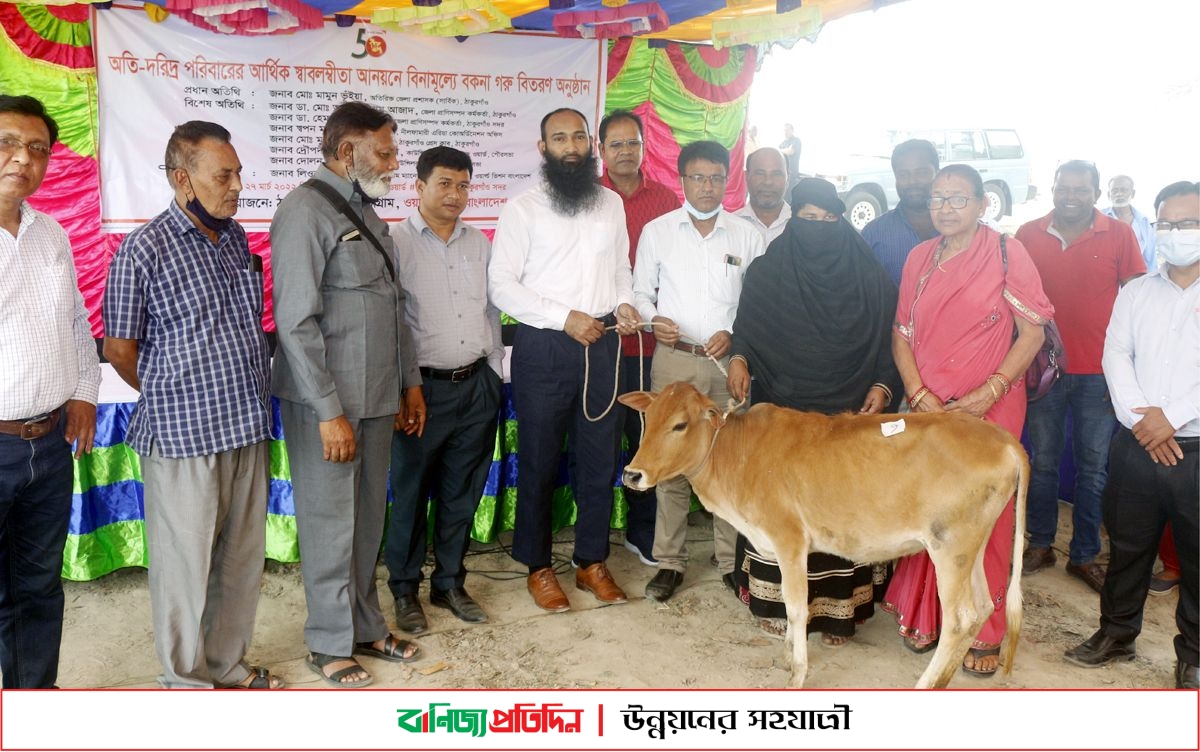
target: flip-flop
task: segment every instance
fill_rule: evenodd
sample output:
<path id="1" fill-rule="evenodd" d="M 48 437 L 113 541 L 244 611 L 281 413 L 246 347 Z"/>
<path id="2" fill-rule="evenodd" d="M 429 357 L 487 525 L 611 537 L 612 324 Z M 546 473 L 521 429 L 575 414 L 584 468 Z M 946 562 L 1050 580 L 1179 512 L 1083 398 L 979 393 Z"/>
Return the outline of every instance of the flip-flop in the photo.
<path id="1" fill-rule="evenodd" d="M 1000 653 L 1000 647 L 986 649 L 971 648 L 968 653 L 974 657 L 977 663 L 982 657 L 998 656 Z M 983 678 L 990 678 L 995 674 L 1000 665 L 990 670 L 980 670 L 973 668 L 967 668 L 964 663 L 962 670 L 969 674 Z"/>
<path id="2" fill-rule="evenodd" d="M 241 682 L 227 685 L 220 685 L 220 689 L 281 689 L 286 687 L 284 680 L 271 674 L 267 668 L 258 666 L 250 666 L 252 680 L 247 684 Z"/>
<path id="3" fill-rule="evenodd" d="M 306 659 L 306 665 L 326 683 L 337 688 L 358 688 L 367 686 L 374 682 L 374 678 L 356 661 L 350 657 L 328 655 L 313 652 Z M 328 675 L 324 671 L 324 667 L 332 663 L 347 660 L 351 660 L 353 664 Z M 357 672 L 366 673 L 368 678 L 352 681 L 342 682 L 341 678 Z"/>
<path id="4" fill-rule="evenodd" d="M 421 655 L 421 650 L 416 644 L 407 640 L 396 638 L 389 634 L 385 639 L 385 644 L 382 650 L 375 648 L 373 642 L 356 643 L 353 653 L 370 656 L 391 662 L 407 663 L 417 660 Z M 406 657 L 405 652 L 411 646 L 417 649 L 411 655 Z"/>

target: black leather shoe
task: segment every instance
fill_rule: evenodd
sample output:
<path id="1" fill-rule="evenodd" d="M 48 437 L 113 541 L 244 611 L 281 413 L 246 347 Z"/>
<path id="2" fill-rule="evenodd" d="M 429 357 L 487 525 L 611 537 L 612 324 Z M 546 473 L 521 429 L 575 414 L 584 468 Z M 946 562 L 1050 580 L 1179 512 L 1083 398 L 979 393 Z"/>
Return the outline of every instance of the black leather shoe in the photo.
<path id="1" fill-rule="evenodd" d="M 1200 688 L 1200 669 L 1198 666 L 1185 663 L 1181 661 L 1177 661 L 1175 673 L 1175 685 L 1177 689 L 1196 689 Z"/>
<path id="2" fill-rule="evenodd" d="M 1064 653 L 1065 660 L 1073 664 L 1087 668 L 1093 668 L 1103 666 L 1116 661 L 1132 661 L 1135 657 L 1134 641 L 1120 642 L 1099 630 L 1086 641 Z"/>
<path id="3" fill-rule="evenodd" d="M 683 573 L 668 569 L 660 569 L 656 575 L 648 582 L 645 588 L 645 598 L 663 603 L 670 598 L 683 580 Z"/>
<path id="4" fill-rule="evenodd" d="M 425 633 L 428 629 L 428 622 L 416 594 L 406 594 L 395 597 L 395 611 L 397 628 L 407 633 L 415 635 Z"/>
<path id="5" fill-rule="evenodd" d="M 736 595 L 738 594 L 738 588 L 734 573 L 732 572 L 722 575 L 722 581 L 724 585 Z"/>
<path id="6" fill-rule="evenodd" d="M 488 621 L 488 617 L 482 609 L 469 595 L 463 588 L 459 587 L 443 591 L 435 591 L 431 589 L 430 596 L 430 605 L 448 609 L 460 620 L 470 623 L 484 623 Z"/>

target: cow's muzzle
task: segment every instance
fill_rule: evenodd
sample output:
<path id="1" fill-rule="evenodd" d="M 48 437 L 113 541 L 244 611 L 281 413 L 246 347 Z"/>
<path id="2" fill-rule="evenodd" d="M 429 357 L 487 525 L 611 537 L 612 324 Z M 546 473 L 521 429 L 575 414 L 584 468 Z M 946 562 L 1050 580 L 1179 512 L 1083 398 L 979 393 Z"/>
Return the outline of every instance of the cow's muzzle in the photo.
<path id="1" fill-rule="evenodd" d="M 646 490 L 652 486 L 644 482 L 645 476 L 639 469 L 627 467 L 622 474 L 623 484 L 627 487 L 636 490 Z"/>

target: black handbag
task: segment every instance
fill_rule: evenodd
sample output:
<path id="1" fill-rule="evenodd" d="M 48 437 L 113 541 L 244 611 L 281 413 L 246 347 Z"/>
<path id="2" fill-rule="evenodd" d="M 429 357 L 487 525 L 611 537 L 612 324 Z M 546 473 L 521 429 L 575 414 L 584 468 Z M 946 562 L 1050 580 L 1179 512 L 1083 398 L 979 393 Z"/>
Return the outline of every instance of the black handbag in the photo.
<path id="1" fill-rule="evenodd" d="M 1061 336 L 1054 321 L 1050 320 L 1043 328 L 1044 341 L 1023 377 L 1028 402 L 1033 402 L 1045 396 L 1059 379 L 1066 368 L 1066 357 Z M 1008 260 L 1006 245 L 1006 235 L 1002 233 L 1000 237 L 1000 245 L 1005 279 L 1007 275 Z M 1014 342 L 1017 336 L 1017 331 L 1014 324 Z"/>

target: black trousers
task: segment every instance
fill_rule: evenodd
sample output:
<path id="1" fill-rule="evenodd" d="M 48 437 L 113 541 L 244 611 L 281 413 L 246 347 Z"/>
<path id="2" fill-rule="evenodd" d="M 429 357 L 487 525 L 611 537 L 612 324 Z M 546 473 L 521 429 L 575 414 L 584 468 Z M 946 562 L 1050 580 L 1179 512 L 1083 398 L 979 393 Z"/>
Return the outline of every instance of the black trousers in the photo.
<path id="1" fill-rule="evenodd" d="M 625 487 L 624 497 L 628 505 L 626 539 L 647 554 L 653 550 L 657 504 L 657 496 L 654 490 L 640 491 Z M 621 377 L 622 383 L 621 394 L 642 390 L 649 391 L 651 387 L 650 371 L 652 358 L 622 355 Z M 627 444 L 629 460 L 633 458 L 640 446 L 642 422 L 640 412 L 626 408 L 623 429 Z"/>
<path id="2" fill-rule="evenodd" d="M 393 434 L 390 469 L 393 504 L 387 531 L 385 558 L 389 572 L 388 586 L 394 596 L 416 593 L 421 581 L 428 536 L 427 512 L 431 495 L 435 502 L 432 538 L 435 564 L 430 581 L 432 590 L 441 591 L 464 586 L 466 572 L 463 565 L 474 518 L 490 470 L 495 444 L 502 379 L 485 365 L 461 383 L 425 378 L 422 389 L 429 415 L 421 438 L 398 431 Z"/>
<path id="3" fill-rule="evenodd" d="M 512 556 L 529 567 L 550 566 L 553 527 L 575 524 L 575 559 L 604 562 L 609 553 L 609 533 L 624 406 L 617 403 L 602 421 L 589 422 L 583 411 L 584 348 L 562 331 L 540 329 L 521 324 L 516 331 L 511 362 L 513 403 L 519 427 L 517 497 Z M 601 414 L 613 396 L 615 358 L 619 357 L 619 336 L 609 332 L 589 348 L 590 368 L 587 392 L 587 413 L 593 417 Z M 562 451 L 565 436 L 571 459 L 571 482 L 576 508 L 575 519 L 552 520 L 553 492 L 565 473 Z"/>
<path id="4" fill-rule="evenodd" d="M 1101 627 L 1106 634 L 1120 641 L 1134 640 L 1141 631 L 1144 605 L 1160 540 L 1166 523 L 1171 522 L 1181 566 L 1181 585 L 1175 620 L 1179 631 L 1174 643 L 1178 660 L 1193 665 L 1200 663 L 1198 644 L 1198 547 L 1200 508 L 1200 447 L 1194 439 L 1181 444 L 1185 456 L 1175 467 L 1155 463 L 1127 429 L 1122 426 L 1113 439 L 1109 461 L 1109 475 L 1103 498 L 1103 519 L 1109 535 L 1111 556 L 1101 597 Z"/>

